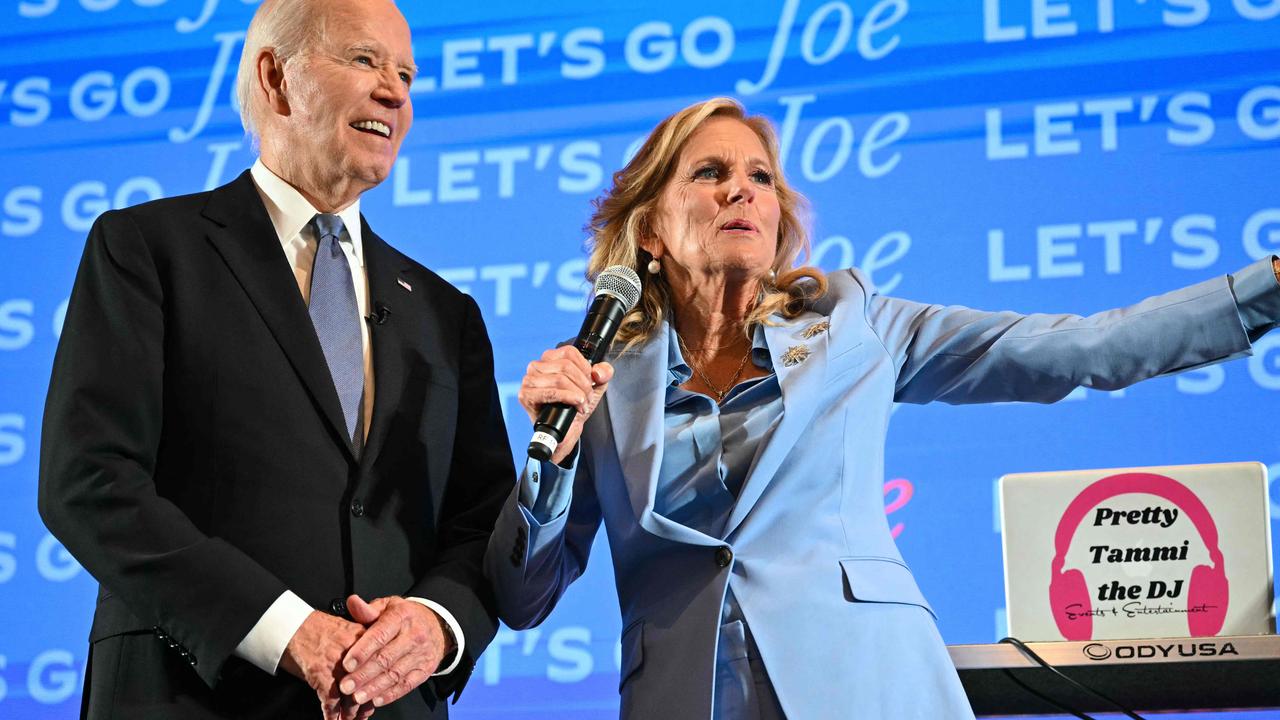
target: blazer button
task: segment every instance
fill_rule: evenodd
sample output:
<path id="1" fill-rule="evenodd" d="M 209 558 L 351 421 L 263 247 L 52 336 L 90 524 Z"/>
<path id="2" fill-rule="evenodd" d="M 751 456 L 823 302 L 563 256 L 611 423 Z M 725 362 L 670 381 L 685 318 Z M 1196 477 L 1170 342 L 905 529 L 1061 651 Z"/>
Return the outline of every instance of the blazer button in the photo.
<path id="1" fill-rule="evenodd" d="M 345 601 L 340 598 L 334 598 L 330 604 L 330 608 L 335 615 L 345 617 L 348 611 Z"/>
<path id="2" fill-rule="evenodd" d="M 731 563 L 733 559 L 733 552 L 726 546 L 721 546 L 715 550 L 715 560 L 717 565 L 722 568 L 728 567 Z"/>
<path id="3" fill-rule="evenodd" d="M 365 512 L 365 508 L 361 502 L 357 498 L 351 502 L 350 511 L 353 516 L 358 518 L 364 516 Z"/>

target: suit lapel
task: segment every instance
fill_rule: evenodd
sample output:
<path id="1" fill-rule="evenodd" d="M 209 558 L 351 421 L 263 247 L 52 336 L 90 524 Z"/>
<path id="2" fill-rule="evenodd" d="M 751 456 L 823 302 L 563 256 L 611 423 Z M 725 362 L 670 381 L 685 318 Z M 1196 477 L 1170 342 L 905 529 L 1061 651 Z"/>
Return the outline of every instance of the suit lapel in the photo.
<path id="1" fill-rule="evenodd" d="M 769 437 L 748 474 L 724 530 L 725 537 L 729 537 L 749 513 L 776 475 L 782 462 L 797 443 L 808 426 L 823 392 L 828 356 L 828 335 L 825 330 L 809 338 L 804 338 L 805 330 L 824 318 L 816 313 L 806 312 L 797 318 L 779 325 L 766 325 L 764 332 L 779 384 L 783 403 L 783 415 L 773 433 Z"/>
<path id="2" fill-rule="evenodd" d="M 362 232 L 371 314 L 377 313 L 380 306 L 387 309 L 384 321 L 370 326 L 374 382 L 374 402 L 371 422 L 361 463 L 366 467 L 372 464 L 383 446 L 391 419 L 405 384 L 405 363 L 403 357 L 403 349 L 409 302 L 405 297 L 410 291 L 399 283 L 410 268 L 381 238 L 374 234 L 362 217 Z M 433 317 L 415 318 L 414 322 L 432 324 L 428 329 L 436 336 Z M 395 312 L 396 307 L 404 308 L 398 316 Z"/>
<path id="3" fill-rule="evenodd" d="M 629 500 L 637 521 L 648 532 L 674 541 L 702 545 L 720 545 L 720 541 L 654 513 L 657 484 L 663 456 L 665 395 L 668 378 L 668 334 L 663 324 L 652 341 L 618 356 L 613 362 L 616 372 L 606 397 L 607 411 Z"/>
<path id="4" fill-rule="evenodd" d="M 208 237 L 252 302 L 302 381 L 322 415 L 350 457 L 354 459 L 339 399 L 306 307 L 277 236 L 248 171 L 231 183 L 213 191 L 202 214 L 216 225 L 209 231 Z"/>

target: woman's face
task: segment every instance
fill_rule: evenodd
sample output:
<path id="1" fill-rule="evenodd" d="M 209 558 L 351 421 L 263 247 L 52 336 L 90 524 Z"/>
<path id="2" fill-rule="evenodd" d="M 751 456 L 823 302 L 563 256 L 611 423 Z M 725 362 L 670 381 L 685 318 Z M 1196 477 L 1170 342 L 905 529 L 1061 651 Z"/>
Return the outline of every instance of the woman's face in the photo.
<path id="1" fill-rule="evenodd" d="M 726 275 L 745 280 L 766 274 L 775 256 L 781 207 L 774 186 L 774 170 L 761 140 L 751 128 L 735 118 L 713 117 L 704 122 L 689 138 L 660 197 L 654 225 L 656 236 L 641 243 L 647 251 L 661 259 L 665 273 L 696 277 Z"/>

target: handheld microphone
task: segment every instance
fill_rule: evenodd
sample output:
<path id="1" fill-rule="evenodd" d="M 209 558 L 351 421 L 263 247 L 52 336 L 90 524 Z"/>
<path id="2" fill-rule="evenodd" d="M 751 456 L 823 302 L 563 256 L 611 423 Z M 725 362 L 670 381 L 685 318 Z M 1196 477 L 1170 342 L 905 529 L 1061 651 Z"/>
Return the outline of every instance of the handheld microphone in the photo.
<path id="1" fill-rule="evenodd" d="M 641 282 L 635 271 L 625 265 L 613 265 L 602 271 L 597 277 L 594 290 L 595 296 L 573 346 L 593 365 L 604 358 L 624 316 L 638 303 L 641 292 Z M 570 427 L 577 413 L 576 408 L 560 403 L 551 403 L 541 407 L 535 426 L 535 431 L 528 447 L 528 457 L 543 461 L 549 460 Z"/>
<path id="2" fill-rule="evenodd" d="M 391 314 L 391 308 L 387 305 L 379 301 L 374 303 L 374 311 L 365 317 L 365 320 L 375 325 L 383 325 L 387 320 Z"/>

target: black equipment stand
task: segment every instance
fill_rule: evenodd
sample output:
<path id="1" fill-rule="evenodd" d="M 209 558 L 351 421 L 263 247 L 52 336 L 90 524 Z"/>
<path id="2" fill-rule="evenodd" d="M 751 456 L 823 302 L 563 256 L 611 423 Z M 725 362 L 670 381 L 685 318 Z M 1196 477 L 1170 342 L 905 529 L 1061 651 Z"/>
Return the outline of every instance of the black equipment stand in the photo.
<path id="1" fill-rule="evenodd" d="M 1136 712 L 1164 710 L 1199 711 L 1280 708 L 1280 635 L 1026 643 L 1034 652 L 1069 677 L 1120 702 Z M 1061 711 L 1018 686 L 1005 672 L 1009 671 L 1029 687 L 1081 712 L 1115 712 L 1117 708 L 1091 694 L 1084 693 L 1042 667 L 1009 643 L 954 645 L 947 647 L 977 716 L 1057 714 Z"/>

